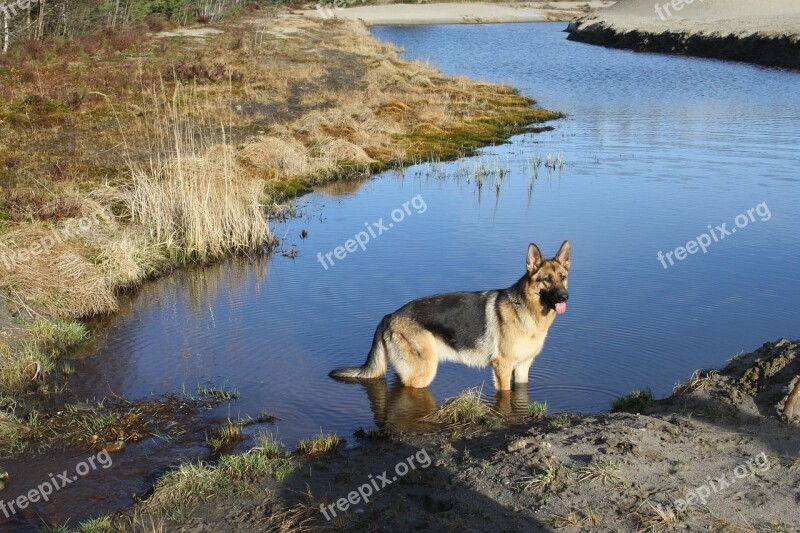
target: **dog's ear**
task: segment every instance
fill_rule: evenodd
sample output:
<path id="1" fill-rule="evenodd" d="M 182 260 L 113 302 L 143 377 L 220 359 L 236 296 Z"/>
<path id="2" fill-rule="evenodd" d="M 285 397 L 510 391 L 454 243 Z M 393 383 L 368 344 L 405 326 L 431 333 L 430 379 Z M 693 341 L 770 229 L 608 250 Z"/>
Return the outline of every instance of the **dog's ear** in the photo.
<path id="1" fill-rule="evenodd" d="M 565 240 L 562 244 L 554 259 L 567 269 L 570 268 L 571 246 L 568 240 Z"/>
<path id="2" fill-rule="evenodd" d="M 532 274 L 539 269 L 543 262 L 543 257 L 541 252 L 537 246 L 533 243 L 530 243 L 528 248 L 526 260 L 526 266 L 528 274 Z"/>

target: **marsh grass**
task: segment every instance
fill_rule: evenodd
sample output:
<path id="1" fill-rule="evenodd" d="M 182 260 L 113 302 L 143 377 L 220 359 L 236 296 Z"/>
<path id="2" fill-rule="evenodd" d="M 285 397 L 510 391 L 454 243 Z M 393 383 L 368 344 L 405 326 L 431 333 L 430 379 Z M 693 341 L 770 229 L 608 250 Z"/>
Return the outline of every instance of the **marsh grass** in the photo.
<path id="1" fill-rule="evenodd" d="M 322 434 L 308 439 L 301 440 L 297 446 L 297 453 L 301 455 L 314 456 L 326 455 L 333 453 L 346 443 L 344 439 L 334 434 Z"/>
<path id="2" fill-rule="evenodd" d="M 537 419 L 542 419 L 546 417 L 548 411 L 548 407 L 546 402 L 533 402 L 528 405 L 528 411 L 529 415 Z"/>
<path id="3" fill-rule="evenodd" d="M 443 424 L 454 427 L 475 425 L 479 424 L 493 426 L 502 421 L 502 416 L 489 405 L 485 399 L 480 388 L 470 388 L 455 397 L 446 400 L 439 409 L 423 418 L 423 420 Z"/>
<path id="4" fill-rule="evenodd" d="M 242 431 L 242 424 L 229 421 L 223 426 L 216 430 L 212 431 L 210 435 L 206 434 L 206 443 L 214 454 L 233 448 L 234 446 L 243 441 L 244 437 Z"/>
<path id="5" fill-rule="evenodd" d="M 201 463 L 187 463 L 166 474 L 156 483 L 152 495 L 144 501 L 141 510 L 148 513 L 169 515 L 182 512 L 197 504 L 207 501 L 213 498 L 234 494 L 242 488 L 242 481 L 254 480 L 268 475 L 280 481 L 290 474 L 294 469 L 294 463 L 286 456 L 274 454 L 278 448 L 271 437 L 263 437 L 262 446 L 257 446 L 242 454 L 223 455 L 216 464 Z"/>
<path id="6" fill-rule="evenodd" d="M 571 425 L 571 419 L 569 415 L 565 413 L 555 415 L 549 419 L 547 423 L 548 427 L 555 429 L 559 429 L 567 427 Z"/>
<path id="7" fill-rule="evenodd" d="M 233 251 L 253 251 L 271 243 L 271 235 L 267 224 L 265 208 L 267 201 L 263 183 L 238 171 L 233 147 L 229 143 L 225 124 L 214 125 L 198 95 L 181 84 L 176 84 L 172 100 L 165 100 L 160 93 L 153 96 L 154 117 L 148 130 L 151 158 L 145 165 L 129 159 L 132 181 L 126 195 L 127 205 L 133 221 L 149 229 L 151 238 L 170 249 L 179 250 L 186 259 L 204 261 L 215 259 Z"/>

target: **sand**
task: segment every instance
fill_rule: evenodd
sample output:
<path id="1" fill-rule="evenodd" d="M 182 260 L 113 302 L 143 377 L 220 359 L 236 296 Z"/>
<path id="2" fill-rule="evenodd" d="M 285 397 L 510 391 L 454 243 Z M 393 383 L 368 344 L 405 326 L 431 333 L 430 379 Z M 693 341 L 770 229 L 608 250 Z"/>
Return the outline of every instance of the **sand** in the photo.
<path id="1" fill-rule="evenodd" d="M 673 3 L 666 0 L 621 0 L 615 4 L 569 24 L 570 39 L 611 47 L 744 61 L 763 65 L 800 68 L 800 2 L 793 0 L 772 0 L 768 2 L 757 2 L 749 0 L 677 0 Z"/>
<path id="2" fill-rule="evenodd" d="M 395 4 L 363 6 L 357 1 L 350 3 L 354 7 L 334 8 L 332 1 L 324 2 L 317 9 L 302 11 L 307 16 L 327 19 L 333 18 L 362 20 L 366 25 L 413 25 L 436 24 L 486 23 L 565 21 L 612 4 L 614 2 L 601 0 L 592 0 L 587 2 L 576 1 L 536 2 L 507 4 L 491 3 L 444 3 L 422 4 Z"/>

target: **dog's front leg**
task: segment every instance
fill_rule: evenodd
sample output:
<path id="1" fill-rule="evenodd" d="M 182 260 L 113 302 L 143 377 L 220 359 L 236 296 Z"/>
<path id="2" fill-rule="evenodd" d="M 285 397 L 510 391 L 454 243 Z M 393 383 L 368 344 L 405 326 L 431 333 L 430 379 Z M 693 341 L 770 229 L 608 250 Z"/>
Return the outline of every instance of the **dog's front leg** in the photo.
<path id="1" fill-rule="evenodd" d="M 495 358 L 491 362 L 494 374 L 494 381 L 495 389 L 504 391 L 511 390 L 511 379 L 513 368 L 513 366 L 507 359 L 500 356 Z"/>

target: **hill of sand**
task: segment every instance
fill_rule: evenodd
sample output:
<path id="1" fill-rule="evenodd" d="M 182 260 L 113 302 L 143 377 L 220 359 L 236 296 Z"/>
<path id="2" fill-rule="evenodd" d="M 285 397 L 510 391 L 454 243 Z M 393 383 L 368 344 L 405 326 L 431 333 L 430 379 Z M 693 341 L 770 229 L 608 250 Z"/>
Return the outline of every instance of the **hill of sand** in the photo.
<path id="1" fill-rule="evenodd" d="M 746 0 L 621 0 L 614 5 L 579 19 L 569 24 L 570 39 L 619 48 L 745 61 L 764 65 L 800 68 L 800 0 L 772 0 L 766 3 Z"/>
<path id="2" fill-rule="evenodd" d="M 540 2 L 515 3 L 511 4 L 469 2 L 465 3 L 397 4 L 374 5 L 364 6 L 357 0 L 344 3 L 350 7 L 336 8 L 330 0 L 323 0 L 315 10 L 307 10 L 303 12 L 306 16 L 322 18 L 332 18 L 361 20 L 368 25 L 412 25 L 435 24 L 486 23 L 566 21 L 614 3 L 607 0 Z"/>

